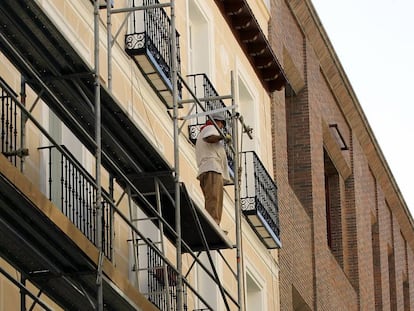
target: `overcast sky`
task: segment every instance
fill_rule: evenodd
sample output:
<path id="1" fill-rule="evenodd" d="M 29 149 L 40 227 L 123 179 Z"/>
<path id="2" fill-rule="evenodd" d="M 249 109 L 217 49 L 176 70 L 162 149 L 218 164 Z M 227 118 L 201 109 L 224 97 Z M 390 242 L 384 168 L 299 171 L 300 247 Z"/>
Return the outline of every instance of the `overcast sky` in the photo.
<path id="1" fill-rule="evenodd" d="M 414 216 L 414 140 L 414 33 L 414 0 L 311 0 L 316 10 L 351 83 L 389 166 L 411 212 Z"/>

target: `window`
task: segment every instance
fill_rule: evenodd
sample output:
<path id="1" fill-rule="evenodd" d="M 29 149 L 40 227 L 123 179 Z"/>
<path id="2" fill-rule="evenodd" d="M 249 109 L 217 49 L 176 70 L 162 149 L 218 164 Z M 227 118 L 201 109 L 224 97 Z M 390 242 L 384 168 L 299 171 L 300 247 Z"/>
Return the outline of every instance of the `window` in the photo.
<path id="1" fill-rule="evenodd" d="M 248 311 L 265 310 L 264 307 L 263 297 L 264 298 L 262 287 L 258 282 L 251 274 L 252 273 L 247 272 L 246 275 L 246 310 Z"/>
<path id="2" fill-rule="evenodd" d="M 41 176 L 43 191 L 59 209 L 62 209 L 62 198 L 65 197 L 62 187 L 66 187 L 66 192 L 74 192 L 73 183 L 77 183 L 73 177 L 71 181 L 69 186 L 69 180 L 65 179 L 67 183 L 65 184 L 61 184 L 64 177 L 63 169 L 65 169 L 68 175 L 75 174 L 73 170 L 68 166 L 67 162 L 63 160 L 61 152 L 56 148 L 53 148 L 51 142 L 44 137 L 42 140 L 40 152 L 43 166 L 40 171 L 45 173 Z M 86 168 L 90 168 L 90 163 L 87 159 L 85 149 L 77 138 L 49 108 L 45 106 L 43 108 L 43 116 L 49 133 L 56 142 L 66 148 L 73 157 Z"/>
<path id="3" fill-rule="evenodd" d="M 397 309 L 397 304 L 396 283 L 396 279 L 395 262 L 395 258 L 394 253 L 391 247 L 389 245 L 388 250 L 388 263 L 389 281 L 389 285 L 390 305 L 390 310 L 392 311 L 396 311 Z"/>
<path id="4" fill-rule="evenodd" d="M 144 243 L 134 231 L 129 230 L 128 235 L 129 256 L 128 260 L 130 268 L 129 271 L 129 279 L 132 284 L 138 288 L 143 289 L 147 289 L 151 287 L 150 285 L 149 276 L 152 271 L 146 269 L 153 263 L 159 264 L 158 255 L 150 259 L 150 249 L 146 243 Z M 152 221 L 141 209 L 141 208 L 132 201 L 127 203 L 132 224 L 142 232 L 145 234 L 146 238 L 153 242 L 153 247 L 162 250 L 166 247 L 166 243 L 165 237 L 162 237 L 160 231 Z M 121 243 L 118 247 L 124 247 Z M 165 245 L 162 247 L 162 241 Z M 153 256 L 156 253 L 152 252 Z"/>
<path id="5" fill-rule="evenodd" d="M 210 71 L 209 69 L 210 65 L 210 43 L 208 27 L 208 21 L 205 14 L 196 2 L 197 1 L 188 1 L 189 22 L 188 27 L 188 42 L 189 64 L 189 68 L 188 72 L 194 74 L 204 73 L 209 75 Z"/>
<path id="6" fill-rule="evenodd" d="M 205 81 L 205 77 L 211 81 L 210 72 L 210 54 L 211 44 L 209 28 L 209 24 L 206 16 L 208 16 L 202 9 L 198 1 L 189 0 L 191 1 L 187 1 L 188 7 L 188 71 L 189 74 L 194 76 L 188 79 L 189 85 L 197 98 L 206 97 Z M 190 120 L 190 138 L 194 143 L 199 131 L 199 125 L 205 123 L 205 117 L 195 118 Z M 195 113 L 199 113 L 197 106 L 195 111 Z M 204 106 L 205 102 L 202 103 Z"/>
<path id="7" fill-rule="evenodd" d="M 371 227 L 372 241 L 372 257 L 373 259 L 374 281 L 375 308 L 380 308 L 382 305 L 382 296 L 381 267 L 380 244 L 379 228 L 378 221 L 373 222 Z"/>
<path id="8" fill-rule="evenodd" d="M 219 290 L 217 284 L 206 272 L 201 266 L 197 266 L 197 278 L 198 292 L 203 299 L 205 299 L 210 306 L 215 310 L 219 310 Z M 208 269 L 210 273 L 213 273 L 208 257 L 206 253 L 201 253 L 199 258 L 203 265 Z M 218 254 L 215 252 L 211 253 L 211 254 L 214 265 L 218 271 L 220 267 L 218 260 Z M 206 307 L 202 301 L 198 301 L 198 310 L 207 310 Z"/>
<path id="9" fill-rule="evenodd" d="M 326 151 L 324 151 L 324 163 L 325 185 L 325 195 L 326 217 L 326 226 L 327 244 L 340 265 L 343 266 L 342 247 L 343 247 L 342 234 L 342 220 L 340 183 L 340 176 Z"/>
<path id="10" fill-rule="evenodd" d="M 243 137 L 243 142 L 242 151 L 256 151 L 258 142 L 260 136 L 258 132 L 259 128 L 256 121 L 257 113 L 257 109 L 252 93 L 247 86 L 244 80 L 239 77 L 238 82 L 238 103 L 240 107 L 240 111 L 243 117 L 245 124 L 253 129 L 253 133 L 254 139 L 250 139 L 246 136 Z"/>
<path id="11" fill-rule="evenodd" d="M 404 311 L 409 311 L 410 309 L 410 289 L 408 280 L 405 280 L 403 283 L 403 295 L 404 307 Z"/>
<path id="12" fill-rule="evenodd" d="M 292 298 L 293 310 L 296 311 L 311 311 L 311 309 L 300 294 L 297 289 L 293 286 L 292 287 Z"/>
<path id="13" fill-rule="evenodd" d="M 410 300 L 410 287 L 408 273 L 408 247 L 407 242 L 404 236 L 401 231 L 401 237 L 403 241 L 404 246 L 406 269 L 405 267 L 406 270 L 403 275 L 403 293 L 404 311 L 408 311 L 412 308 L 410 308 L 411 304 Z"/>

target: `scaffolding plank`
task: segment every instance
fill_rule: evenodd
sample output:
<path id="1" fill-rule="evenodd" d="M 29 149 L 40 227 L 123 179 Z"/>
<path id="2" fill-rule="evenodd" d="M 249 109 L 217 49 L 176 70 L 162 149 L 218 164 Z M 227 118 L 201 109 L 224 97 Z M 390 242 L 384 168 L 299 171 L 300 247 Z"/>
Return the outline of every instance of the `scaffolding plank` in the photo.
<path id="1" fill-rule="evenodd" d="M 180 189 L 181 224 L 182 240 L 190 247 L 192 251 L 206 251 L 202 237 L 198 232 L 197 227 L 197 223 L 193 215 L 193 208 L 201 224 L 201 228 L 205 234 L 207 245 L 210 250 L 225 249 L 233 248 L 233 244 L 226 234 L 215 222 L 205 209 L 198 206 L 193 202 L 188 193 L 184 184 L 180 183 L 179 189 Z M 161 191 L 162 216 L 175 231 L 175 202 L 172 202 L 171 198 L 174 199 L 175 195 L 175 183 L 174 178 L 171 172 L 166 172 L 157 174 L 144 174 L 130 177 L 134 184 L 154 206 L 156 206 L 156 192 L 155 183 L 157 179 L 163 186 L 166 192 Z M 174 234 L 168 230 L 165 230 L 165 234 L 172 243 L 177 242 Z M 145 208 L 145 206 L 141 206 L 149 216 L 155 216 L 154 211 Z M 184 248 L 182 252 L 187 252 Z"/>

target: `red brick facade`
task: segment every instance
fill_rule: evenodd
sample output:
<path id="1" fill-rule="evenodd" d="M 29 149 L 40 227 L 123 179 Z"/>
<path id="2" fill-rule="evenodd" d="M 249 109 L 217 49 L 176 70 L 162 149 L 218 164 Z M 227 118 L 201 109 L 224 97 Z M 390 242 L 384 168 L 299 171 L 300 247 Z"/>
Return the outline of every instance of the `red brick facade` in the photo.
<path id="1" fill-rule="evenodd" d="M 414 310 L 414 239 L 413 220 L 402 198 L 353 91 L 313 8 L 309 1 L 273 0 L 271 9 L 270 40 L 275 51 L 280 57 L 292 87 L 274 94 L 273 123 L 275 178 L 278 186 L 282 247 L 280 251 L 280 278 L 281 310 Z"/>

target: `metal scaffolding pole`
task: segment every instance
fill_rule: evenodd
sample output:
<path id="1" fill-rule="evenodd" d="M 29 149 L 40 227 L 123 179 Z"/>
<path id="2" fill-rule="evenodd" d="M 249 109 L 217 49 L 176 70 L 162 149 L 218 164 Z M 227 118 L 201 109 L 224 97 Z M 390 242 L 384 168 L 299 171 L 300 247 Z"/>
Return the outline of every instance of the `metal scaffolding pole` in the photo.
<path id="1" fill-rule="evenodd" d="M 102 277 L 103 253 L 103 236 L 102 227 L 103 229 L 102 218 L 103 212 L 101 202 L 102 193 L 101 190 L 101 109 L 100 86 L 99 49 L 99 0 L 94 0 L 94 62 L 95 70 L 94 75 L 95 97 L 95 132 L 96 154 L 95 153 L 96 161 L 96 183 L 97 185 L 95 207 L 96 211 L 96 221 L 97 225 L 96 240 L 99 252 L 96 282 L 97 288 L 97 311 L 103 311 L 103 286 L 102 282 L 103 276 Z"/>
<path id="2" fill-rule="evenodd" d="M 21 288 L 20 289 L 20 307 L 21 311 L 25 311 L 27 310 L 26 305 L 26 291 Z M 26 278 L 22 273 L 20 276 L 20 283 L 25 289 L 26 287 Z"/>
<path id="3" fill-rule="evenodd" d="M 26 123 L 28 118 L 25 114 L 21 114 L 20 119 L 21 117 L 20 134 L 20 149 L 23 150 L 26 148 L 26 134 L 25 136 L 26 130 Z M 26 105 L 26 81 L 24 76 L 22 74 L 21 79 L 21 88 L 20 95 L 21 101 L 23 105 Z M 21 172 L 25 171 L 24 170 L 25 157 L 23 156 L 21 157 L 20 168 Z"/>
<path id="4" fill-rule="evenodd" d="M 174 169 L 175 191 L 175 227 L 177 235 L 176 242 L 176 258 L 178 275 L 177 278 L 177 311 L 184 311 L 183 298 L 182 262 L 181 219 L 180 185 L 180 181 L 179 150 L 179 137 L 178 114 L 178 81 L 177 62 L 176 35 L 175 12 L 175 1 L 171 0 L 171 11 L 171 59 L 172 75 L 173 111 L 174 135 Z"/>
<path id="5" fill-rule="evenodd" d="M 107 1 L 107 52 L 107 56 L 108 76 L 108 88 L 111 93 L 112 91 L 112 40 L 113 42 L 112 35 L 112 29 L 111 8 L 111 1 Z"/>
<path id="6" fill-rule="evenodd" d="M 233 125 L 233 149 L 235 154 L 234 157 L 234 170 L 235 168 L 234 177 L 235 217 L 236 225 L 236 249 L 237 271 L 238 300 L 238 302 L 240 311 L 245 311 L 244 294 L 244 282 L 243 259 L 242 245 L 241 222 L 240 194 L 240 180 L 239 169 L 240 165 L 239 156 L 239 145 L 238 122 L 239 114 L 234 107 L 232 111 Z M 234 82 L 233 71 L 231 74 L 231 86 L 232 102 L 232 106 L 235 107 L 234 102 Z"/>
<path id="7" fill-rule="evenodd" d="M 26 286 L 26 277 L 22 278 L 23 283 L 16 280 L 16 279 L 5 270 L 1 267 L 0 268 L 0 273 L 4 276 L 12 283 L 20 289 L 21 293 L 23 293 L 28 296 L 33 300 L 33 303 L 36 303 L 44 309 L 42 310 L 51 311 L 52 311 L 52 309 L 38 297 L 30 292 Z M 26 306 L 22 305 L 21 309 Z"/>

